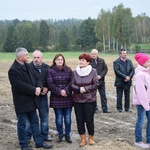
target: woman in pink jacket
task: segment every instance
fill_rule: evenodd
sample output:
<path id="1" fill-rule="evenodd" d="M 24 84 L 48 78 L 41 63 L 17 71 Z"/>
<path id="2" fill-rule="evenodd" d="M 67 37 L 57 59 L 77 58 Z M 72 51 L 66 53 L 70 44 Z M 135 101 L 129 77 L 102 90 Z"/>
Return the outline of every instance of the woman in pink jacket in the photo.
<path id="1" fill-rule="evenodd" d="M 133 91 L 133 104 L 137 105 L 136 106 L 137 112 L 137 119 L 135 129 L 135 145 L 141 148 L 149 148 L 150 146 L 150 77 L 149 73 L 150 63 L 150 57 L 143 53 L 137 53 L 134 57 L 138 64 L 137 68 L 135 70 L 134 84 Z M 147 119 L 146 136 L 146 144 L 142 142 L 142 129 L 145 118 L 146 115 Z"/>

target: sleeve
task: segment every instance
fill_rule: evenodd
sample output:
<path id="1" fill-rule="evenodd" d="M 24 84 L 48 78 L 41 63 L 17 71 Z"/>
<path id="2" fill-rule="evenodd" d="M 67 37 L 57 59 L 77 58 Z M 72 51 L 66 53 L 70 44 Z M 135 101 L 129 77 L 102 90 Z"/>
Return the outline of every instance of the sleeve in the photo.
<path id="1" fill-rule="evenodd" d="M 54 82 L 54 76 L 51 68 L 48 72 L 47 79 L 47 81 L 48 89 L 57 96 L 60 96 L 61 94 L 61 90 Z"/>
<path id="2" fill-rule="evenodd" d="M 97 90 L 98 86 L 99 86 L 99 82 L 97 77 L 97 73 L 96 70 L 93 70 L 93 75 L 92 84 L 87 86 L 84 86 L 84 87 L 86 91 L 86 92 L 90 92 L 96 90 Z"/>
<path id="3" fill-rule="evenodd" d="M 108 70 L 107 63 L 106 65 L 105 60 L 103 60 L 103 69 L 101 73 L 100 74 L 100 75 L 102 78 L 107 74 Z"/>
<path id="4" fill-rule="evenodd" d="M 14 90 L 22 94 L 30 95 L 34 96 L 35 94 L 36 87 L 33 86 L 23 81 L 22 80 L 20 76 L 15 70 L 11 69 L 10 69 L 8 73 L 9 78 L 10 82 L 11 86 L 12 84 L 12 90 Z"/>
<path id="5" fill-rule="evenodd" d="M 145 77 L 141 75 L 137 75 L 135 78 L 136 82 L 135 83 L 135 89 L 137 96 L 138 100 L 139 100 L 141 105 L 143 106 L 146 111 L 148 111 L 150 108 L 149 103 L 149 99 L 147 91 L 147 89 L 145 81 Z"/>
<path id="6" fill-rule="evenodd" d="M 70 78 L 69 82 L 65 88 L 65 90 L 67 94 L 68 95 L 72 95 L 71 84 L 72 75 L 73 73 L 71 69 L 70 69 L 68 73 L 69 73 L 69 78 Z"/>

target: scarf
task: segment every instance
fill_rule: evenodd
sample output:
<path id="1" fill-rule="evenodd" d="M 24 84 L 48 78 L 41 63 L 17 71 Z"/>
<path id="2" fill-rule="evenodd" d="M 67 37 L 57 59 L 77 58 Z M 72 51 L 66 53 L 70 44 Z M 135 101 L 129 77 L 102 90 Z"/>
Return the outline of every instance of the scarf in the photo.
<path id="1" fill-rule="evenodd" d="M 76 69 L 77 74 L 80 76 L 85 76 L 89 75 L 92 70 L 92 69 L 91 65 L 89 65 L 86 67 L 81 68 L 79 65 L 78 65 Z"/>

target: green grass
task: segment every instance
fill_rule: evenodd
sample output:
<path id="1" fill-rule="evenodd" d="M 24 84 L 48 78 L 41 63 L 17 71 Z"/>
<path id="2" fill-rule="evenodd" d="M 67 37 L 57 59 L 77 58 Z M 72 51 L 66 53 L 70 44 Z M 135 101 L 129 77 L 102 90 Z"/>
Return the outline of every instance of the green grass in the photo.
<path id="1" fill-rule="evenodd" d="M 62 55 L 66 58 L 64 59 L 70 58 L 74 58 L 72 59 L 77 58 L 78 58 L 80 54 L 84 53 L 85 52 L 45 52 L 43 54 L 43 58 L 46 60 L 53 59 L 55 55 L 61 53 L 59 54 L 64 54 Z M 13 61 L 15 58 L 15 53 L 10 53 L 0 52 L 0 61 Z M 99 56 L 103 58 L 108 57 L 116 56 L 117 55 L 118 57 L 118 54 L 117 54 L 101 53 L 100 51 Z M 29 53 L 29 58 L 31 61 L 32 57 L 32 53 Z M 86 52 L 85 53 L 89 53 L 90 55 L 90 52 Z"/>

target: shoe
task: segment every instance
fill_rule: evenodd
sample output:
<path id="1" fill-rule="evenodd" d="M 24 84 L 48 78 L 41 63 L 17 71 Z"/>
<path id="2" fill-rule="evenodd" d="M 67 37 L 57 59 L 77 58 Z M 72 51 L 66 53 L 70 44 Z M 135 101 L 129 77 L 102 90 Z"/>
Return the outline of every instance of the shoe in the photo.
<path id="1" fill-rule="evenodd" d="M 122 111 L 123 110 L 119 110 L 117 111 L 121 113 Z"/>
<path id="2" fill-rule="evenodd" d="M 130 110 L 124 110 L 127 112 L 133 112 Z"/>
<path id="3" fill-rule="evenodd" d="M 53 141 L 52 140 L 52 138 L 50 137 L 46 137 L 48 138 L 44 139 L 44 141 L 49 142 Z"/>
<path id="4" fill-rule="evenodd" d="M 63 136 L 64 135 L 59 135 L 57 141 L 58 143 L 62 142 Z"/>
<path id="5" fill-rule="evenodd" d="M 99 112 L 98 111 L 98 108 L 95 108 L 95 113 Z"/>
<path id="6" fill-rule="evenodd" d="M 111 113 L 111 111 L 107 110 L 103 110 L 103 113 Z"/>
<path id="7" fill-rule="evenodd" d="M 147 144 L 142 143 L 144 142 L 140 142 L 136 143 L 135 141 L 135 146 L 145 149 L 143 148 L 147 149 L 145 148 L 150 148 L 150 146 Z"/>
<path id="8" fill-rule="evenodd" d="M 36 146 L 36 148 L 40 148 L 49 149 L 53 147 L 53 145 L 52 144 L 48 144 L 44 142 L 43 145 L 39 146 Z"/>
<path id="9" fill-rule="evenodd" d="M 25 148 L 21 148 L 21 150 L 34 150 L 30 147 L 23 147 Z"/>
<path id="10" fill-rule="evenodd" d="M 69 135 L 65 135 L 65 139 L 68 143 L 72 143 L 72 141 Z"/>

